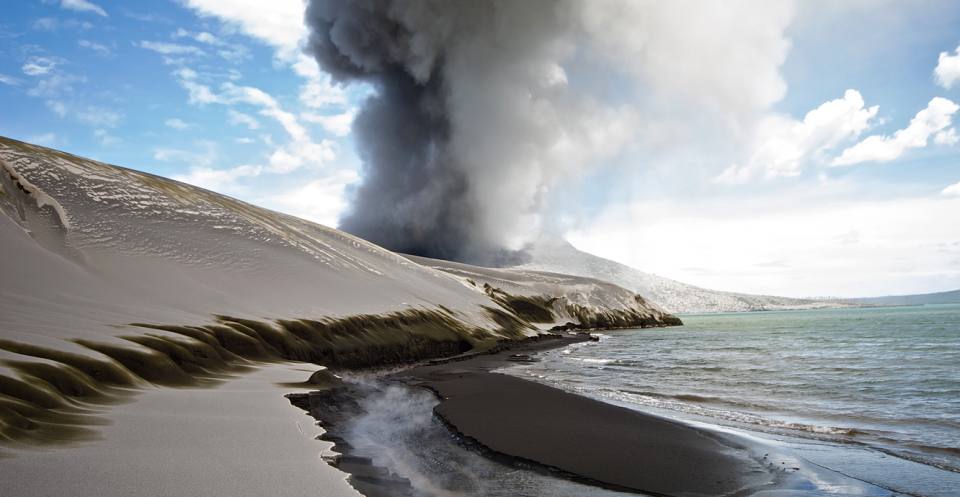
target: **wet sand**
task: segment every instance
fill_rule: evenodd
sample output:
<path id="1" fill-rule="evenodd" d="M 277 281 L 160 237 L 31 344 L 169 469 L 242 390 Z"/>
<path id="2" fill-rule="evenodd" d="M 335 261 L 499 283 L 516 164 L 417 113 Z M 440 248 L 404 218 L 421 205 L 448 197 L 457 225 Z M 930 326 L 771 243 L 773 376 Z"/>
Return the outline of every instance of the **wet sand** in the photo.
<path id="1" fill-rule="evenodd" d="M 467 360 L 424 366 L 400 373 L 395 378 L 434 390 L 442 400 L 434 410 L 451 428 L 492 456 L 507 462 L 531 464 L 583 481 L 615 489 L 636 491 L 656 495 L 729 495 L 746 494 L 772 483 L 776 478 L 764 465 L 752 458 L 750 448 L 741 440 L 566 392 L 549 386 L 491 371 L 511 363 L 509 355 L 525 354 L 582 341 L 584 337 L 566 337 L 522 344 L 496 354 L 478 356 Z"/>

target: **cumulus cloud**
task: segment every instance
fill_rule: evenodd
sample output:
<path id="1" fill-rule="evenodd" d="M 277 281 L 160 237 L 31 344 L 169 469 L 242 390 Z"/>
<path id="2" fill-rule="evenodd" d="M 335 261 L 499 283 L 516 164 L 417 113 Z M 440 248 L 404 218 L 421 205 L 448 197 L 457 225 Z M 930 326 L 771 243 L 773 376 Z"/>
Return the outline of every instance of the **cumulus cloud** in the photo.
<path id="1" fill-rule="evenodd" d="M 270 208 L 306 219 L 328 226 L 335 227 L 342 213 L 347 209 L 349 205 L 347 191 L 350 186 L 359 180 L 359 176 L 356 171 L 346 169 L 336 171 L 288 191 L 261 199 L 262 203 Z"/>
<path id="2" fill-rule="evenodd" d="M 227 169 L 217 169 L 203 166 L 197 167 L 191 167 L 187 174 L 175 175 L 172 178 L 176 180 L 213 191 L 224 193 L 228 193 L 236 188 L 237 181 L 244 178 L 251 178 L 259 176 L 262 171 L 262 167 L 254 165 L 242 165 Z"/>
<path id="3" fill-rule="evenodd" d="M 266 9 L 261 0 L 184 0 L 184 4 L 193 9 L 202 16 L 215 17 L 228 24 L 234 26 L 277 49 L 279 54 L 286 57 L 291 57 L 296 53 L 298 44 L 307 32 L 303 22 L 304 5 L 302 0 L 272 0 Z"/>
<path id="4" fill-rule="evenodd" d="M 347 104 L 347 97 L 344 89 L 340 86 L 333 84 L 329 75 L 320 71 L 316 61 L 300 52 L 291 66 L 295 73 L 307 80 L 301 87 L 299 97 L 301 103 L 308 107 L 316 109 L 334 106 L 343 106 Z"/>
<path id="5" fill-rule="evenodd" d="M 102 7 L 87 0 L 61 0 L 60 4 L 62 8 L 79 12 L 90 12 L 104 17 L 108 17 L 107 12 Z"/>
<path id="6" fill-rule="evenodd" d="M 899 158 L 909 149 L 927 147 L 931 135 L 936 143 L 951 144 L 956 142 L 955 132 L 951 127 L 953 116 L 960 107 L 950 100 L 940 97 L 935 97 L 929 103 L 927 107 L 916 114 L 906 128 L 897 131 L 892 135 L 872 135 L 851 147 L 844 150 L 841 155 L 832 161 L 832 166 L 846 166 L 866 162 L 888 162 Z"/>
<path id="7" fill-rule="evenodd" d="M 955 128 L 948 128 L 948 129 L 938 132 L 934 135 L 934 143 L 938 145 L 942 145 L 951 146 L 956 144 L 960 140 L 960 136 L 958 136 Z"/>
<path id="8" fill-rule="evenodd" d="M 940 53 L 938 59 L 938 63 L 934 70 L 934 76 L 937 83 L 944 88 L 949 89 L 960 79 L 960 46 L 952 54 L 945 51 Z"/>
<path id="9" fill-rule="evenodd" d="M 960 181 L 943 189 L 941 194 L 948 196 L 956 196 L 960 197 Z"/>
<path id="10" fill-rule="evenodd" d="M 324 129 L 333 134 L 339 136 L 347 136 L 350 132 L 353 121 L 356 116 L 356 110 L 352 109 L 342 113 L 330 115 L 325 115 L 307 112 L 301 114 L 301 118 L 305 121 L 320 124 Z"/>
<path id="11" fill-rule="evenodd" d="M 801 122 L 785 116 L 773 115 L 765 118 L 757 128 L 751 155 L 745 164 L 729 166 L 717 179 L 721 183 L 743 183 L 757 176 L 768 178 L 799 175 L 806 164 L 813 160 L 821 160 L 824 153 L 857 136 L 870 127 L 878 111 L 878 106 L 866 107 L 861 94 L 856 90 L 848 89 L 842 98 L 829 101 L 808 112 Z"/>

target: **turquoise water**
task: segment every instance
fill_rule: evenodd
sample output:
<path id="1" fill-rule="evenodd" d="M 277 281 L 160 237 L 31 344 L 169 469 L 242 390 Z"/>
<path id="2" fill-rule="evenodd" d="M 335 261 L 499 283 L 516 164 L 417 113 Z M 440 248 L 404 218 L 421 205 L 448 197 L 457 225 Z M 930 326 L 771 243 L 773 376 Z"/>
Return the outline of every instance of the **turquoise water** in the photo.
<path id="1" fill-rule="evenodd" d="M 572 391 L 678 418 L 731 428 L 783 440 L 800 440 L 799 447 L 832 464 L 837 471 L 848 471 L 915 495 L 960 495 L 960 305 L 745 313 L 681 316 L 686 326 L 676 328 L 611 331 L 600 341 L 545 353 L 541 362 L 512 368 L 511 373 L 534 378 Z"/>

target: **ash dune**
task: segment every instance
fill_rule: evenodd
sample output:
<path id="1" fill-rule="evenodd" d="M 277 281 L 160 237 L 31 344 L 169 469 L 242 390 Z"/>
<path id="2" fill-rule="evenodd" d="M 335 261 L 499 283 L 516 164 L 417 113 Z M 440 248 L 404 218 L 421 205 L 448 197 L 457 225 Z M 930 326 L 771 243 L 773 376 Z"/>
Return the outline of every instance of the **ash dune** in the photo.
<path id="1" fill-rule="evenodd" d="M 536 335 L 554 326 L 572 323 L 579 327 L 675 325 L 680 321 L 625 289 L 593 279 L 515 270 L 494 270 L 401 256 L 351 235 L 177 182 L 1 137 L 0 241 L 3 256 L 0 260 L 0 447 L 15 456 L 26 447 L 95 439 L 118 401 L 137 400 L 132 394 L 166 387 L 214 386 L 270 362 L 301 361 L 336 367 L 380 366 L 454 354 Z"/>

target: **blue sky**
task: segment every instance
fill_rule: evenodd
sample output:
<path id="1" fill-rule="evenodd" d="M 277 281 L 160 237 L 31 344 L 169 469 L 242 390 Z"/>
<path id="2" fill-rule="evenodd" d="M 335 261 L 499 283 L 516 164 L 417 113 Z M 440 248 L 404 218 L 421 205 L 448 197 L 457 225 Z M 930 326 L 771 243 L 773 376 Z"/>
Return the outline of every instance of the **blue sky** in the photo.
<path id="1" fill-rule="evenodd" d="M 674 279 L 721 289 L 785 295 L 869 295 L 947 290 L 960 287 L 960 185 L 960 147 L 954 125 L 960 94 L 960 7 L 955 2 L 927 1 L 906 4 L 860 1 L 837 6 L 829 2 L 754 2 L 736 7 L 756 14 L 764 38 L 784 43 L 760 62 L 736 66 L 696 60 L 696 78 L 671 76 L 673 66 L 641 66 L 629 76 L 578 78 L 577 65 L 590 66 L 590 60 L 568 60 L 569 86 L 635 106 L 659 120 L 632 121 L 637 136 L 657 135 L 645 126 L 672 129 L 669 138 L 638 140 L 567 180 L 551 183 L 552 198 L 542 225 L 566 236 L 580 248 Z M 0 129 L 2 135 L 181 180 L 330 225 L 348 205 L 351 188 L 363 176 L 348 126 L 370 88 L 335 86 L 298 47 L 304 36 L 301 0 L 185 0 L 144 3 L 101 0 L 24 0 L 7 4 L 0 26 Z M 705 102 L 737 100 L 738 88 L 721 92 L 727 80 L 750 82 L 741 89 L 749 109 L 719 104 L 714 115 L 700 109 Z M 666 52 L 680 65 L 699 51 L 695 46 Z M 719 29 L 717 42 L 738 50 L 737 35 Z M 658 85 L 683 87 L 684 93 L 656 92 Z M 758 6 L 773 4 L 785 10 L 773 13 Z M 718 133 L 721 122 L 736 124 Z"/>

